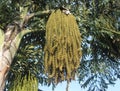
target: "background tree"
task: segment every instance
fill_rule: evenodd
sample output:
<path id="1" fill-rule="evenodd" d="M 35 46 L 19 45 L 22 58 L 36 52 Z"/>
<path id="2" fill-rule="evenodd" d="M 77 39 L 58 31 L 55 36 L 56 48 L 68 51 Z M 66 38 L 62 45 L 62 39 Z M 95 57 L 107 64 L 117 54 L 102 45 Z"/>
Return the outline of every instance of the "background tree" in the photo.
<path id="1" fill-rule="evenodd" d="M 18 41 L 16 46 L 19 47 L 18 52 L 17 49 L 13 52 L 15 53 L 17 50 L 17 53 L 13 60 L 11 68 L 9 72 L 7 81 L 6 82 L 6 89 L 7 89 L 15 85 L 16 84 L 12 84 L 18 81 L 17 80 L 18 75 L 22 75 L 20 77 L 22 80 L 26 75 L 28 78 L 30 73 L 33 77 L 37 77 L 38 83 L 48 85 L 53 84 L 54 87 L 56 85 L 53 83 L 53 79 L 48 79 L 45 75 L 44 77 L 43 68 L 44 70 L 43 61 L 43 49 L 45 41 L 44 37 L 45 35 L 45 25 L 51 10 L 55 9 L 62 5 L 65 5 L 76 17 L 80 30 L 82 34 L 82 47 L 83 55 L 82 57 L 80 66 L 77 72 L 78 74 L 78 79 L 82 87 L 88 87 L 88 91 L 105 91 L 108 87 L 109 84 L 114 84 L 114 80 L 115 82 L 119 77 L 120 79 L 120 70 L 119 65 L 120 55 L 119 57 L 120 51 L 120 45 L 119 47 L 120 41 L 120 2 L 117 0 L 62 0 L 45 0 L 47 1 L 41 0 L 1 0 L 0 9 L 0 43 L 0 47 L 1 49 L 3 44 L 4 38 L 4 37 L 7 33 L 6 29 L 10 29 L 10 30 L 14 36 L 8 38 Z M 9 48 L 12 43 L 12 41 L 9 45 L 10 46 L 5 46 L 5 47 Z M 19 46 L 19 41 L 22 37 L 21 43 Z M 22 30 L 26 30 L 28 32 L 26 32 Z M 0 69 L 2 69 L 2 66 L 0 66 Z M 35 32 L 31 32 L 31 30 L 33 31 Z M 15 37 L 18 36 L 19 34 L 19 37 Z M 25 35 L 24 37 L 22 36 Z M 2 49 L 0 51 L 1 52 Z"/>

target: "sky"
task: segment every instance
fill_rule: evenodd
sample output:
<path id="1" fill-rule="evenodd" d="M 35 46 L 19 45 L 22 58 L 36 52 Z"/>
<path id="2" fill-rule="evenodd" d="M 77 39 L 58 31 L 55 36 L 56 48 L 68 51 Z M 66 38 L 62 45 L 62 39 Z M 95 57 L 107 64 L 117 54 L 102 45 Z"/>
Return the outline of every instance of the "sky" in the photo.
<path id="1" fill-rule="evenodd" d="M 79 83 L 76 81 L 72 81 L 69 86 L 69 91 L 88 91 L 80 87 Z M 115 85 L 109 85 L 107 91 L 120 91 L 120 80 L 117 80 Z M 59 83 L 55 89 L 54 91 L 66 91 L 66 82 L 61 82 L 63 83 Z M 51 87 L 44 86 L 40 86 L 39 88 L 44 91 L 52 91 L 52 87 L 50 86 Z"/>

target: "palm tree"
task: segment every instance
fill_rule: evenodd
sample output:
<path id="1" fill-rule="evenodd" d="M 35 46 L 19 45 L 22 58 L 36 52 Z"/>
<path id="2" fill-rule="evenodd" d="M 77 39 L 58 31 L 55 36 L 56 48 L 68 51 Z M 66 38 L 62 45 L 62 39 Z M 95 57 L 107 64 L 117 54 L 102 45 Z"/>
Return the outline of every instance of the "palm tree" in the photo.
<path id="1" fill-rule="evenodd" d="M 119 14 L 120 5 L 119 1 L 115 0 L 109 0 L 105 1 L 101 0 L 64 0 L 57 1 L 57 0 L 16 0 L 1 0 L 0 7 L 0 83 L 1 91 L 5 88 L 8 89 L 12 87 L 16 86 L 15 82 L 19 81 L 17 77 L 19 76 L 21 80 L 30 76 L 33 78 L 37 78 L 37 83 L 48 85 L 52 84 L 55 86 L 53 79 L 45 76 L 43 72 L 44 68 L 43 63 L 43 57 L 44 53 L 43 50 L 45 43 L 45 26 L 51 11 L 63 5 L 68 8 L 70 8 L 71 13 L 73 13 L 76 17 L 77 22 L 82 36 L 82 57 L 79 69 L 77 70 L 79 81 L 82 87 L 89 87 L 88 91 L 104 91 L 108 88 L 108 84 L 114 84 L 114 81 L 120 78 L 119 65 L 120 55 L 119 57 L 120 51 L 120 22 L 120 12 Z M 6 81 L 6 86 L 4 85 Z"/>

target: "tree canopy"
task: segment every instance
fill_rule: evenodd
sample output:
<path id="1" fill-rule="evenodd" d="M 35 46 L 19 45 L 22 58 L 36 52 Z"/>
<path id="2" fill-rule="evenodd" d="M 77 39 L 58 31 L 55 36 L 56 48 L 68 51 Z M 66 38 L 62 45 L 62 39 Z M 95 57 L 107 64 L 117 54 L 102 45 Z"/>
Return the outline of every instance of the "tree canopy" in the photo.
<path id="1" fill-rule="evenodd" d="M 6 82 L 6 89 L 8 89 L 13 86 L 13 83 L 17 82 L 15 78 L 19 75 L 21 75 L 21 79 L 25 77 L 25 76 L 29 76 L 30 74 L 37 78 L 39 84 L 46 85 L 50 86 L 52 83 L 53 87 L 57 84 L 54 83 L 52 78 L 50 79 L 44 75 L 44 64 L 43 66 L 44 58 L 44 52 L 43 50 L 45 45 L 46 23 L 50 14 L 52 10 L 56 10 L 57 9 L 61 6 L 63 5 L 70 10 L 70 11 L 76 18 L 77 23 L 82 37 L 82 57 L 80 65 L 77 71 L 78 80 L 80 84 L 80 86 L 84 88 L 88 87 L 88 91 L 106 91 L 106 90 L 110 84 L 115 84 L 114 82 L 118 79 L 120 78 L 120 65 L 119 67 L 120 59 L 120 4 L 119 0 L 64 0 L 0 0 L 0 29 L 4 31 L 4 33 L 6 29 L 9 24 L 13 24 L 18 20 L 22 21 L 20 17 L 24 16 L 24 12 L 28 14 L 28 15 L 32 15 L 30 20 L 26 22 L 24 22 L 24 27 L 32 30 L 36 32 L 27 33 L 22 39 L 20 45 L 12 64 L 11 68 L 9 72 L 7 81 Z M 22 14 L 20 13 L 23 12 Z"/>

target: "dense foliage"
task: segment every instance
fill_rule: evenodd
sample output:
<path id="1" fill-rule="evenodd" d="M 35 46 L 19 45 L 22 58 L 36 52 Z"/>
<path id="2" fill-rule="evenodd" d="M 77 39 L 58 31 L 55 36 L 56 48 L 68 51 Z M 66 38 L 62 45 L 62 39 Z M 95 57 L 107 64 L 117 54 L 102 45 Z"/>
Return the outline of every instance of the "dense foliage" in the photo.
<path id="1" fill-rule="evenodd" d="M 29 72 L 39 79 L 39 83 L 41 84 L 50 85 L 52 82 L 53 86 L 52 79 L 47 79 L 47 78 L 44 74 L 43 69 L 44 71 L 43 60 L 43 51 L 45 40 L 44 35 L 45 37 L 45 28 L 46 22 L 49 16 L 49 14 L 39 15 L 40 12 L 49 10 L 53 10 L 58 8 L 62 5 L 70 9 L 71 13 L 73 13 L 76 17 L 77 22 L 79 26 L 80 31 L 82 34 L 82 58 L 80 66 L 78 70 L 78 78 L 79 82 L 82 87 L 88 87 L 88 91 L 106 91 L 106 88 L 107 90 L 109 84 L 114 84 L 115 80 L 117 80 L 120 76 L 120 69 L 119 65 L 120 55 L 120 4 L 119 0 L 66 0 L 0 0 L 0 28 L 4 30 L 8 24 L 10 24 L 19 19 L 21 8 L 26 8 L 26 6 L 28 10 L 28 14 L 30 13 L 34 13 L 35 15 L 26 25 L 26 27 L 34 30 L 38 30 L 38 32 L 36 32 L 30 33 L 24 36 L 18 51 L 15 58 L 14 57 L 14 62 L 8 76 L 8 82 L 7 87 L 11 86 L 12 81 L 14 81 L 15 75 L 23 74 L 22 75 L 22 76 L 29 75 Z"/>

